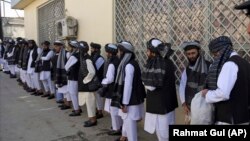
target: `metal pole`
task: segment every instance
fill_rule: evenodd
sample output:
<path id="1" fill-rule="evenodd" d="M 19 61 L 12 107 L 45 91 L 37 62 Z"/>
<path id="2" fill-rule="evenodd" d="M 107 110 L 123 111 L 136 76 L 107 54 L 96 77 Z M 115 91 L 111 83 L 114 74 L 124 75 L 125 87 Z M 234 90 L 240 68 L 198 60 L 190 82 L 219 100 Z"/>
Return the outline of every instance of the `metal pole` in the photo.
<path id="1" fill-rule="evenodd" d="M 3 34 L 2 21 L 2 11 L 1 13 L 2 7 L 1 2 L 3 1 L 0 1 L 0 38 L 3 42 Z"/>

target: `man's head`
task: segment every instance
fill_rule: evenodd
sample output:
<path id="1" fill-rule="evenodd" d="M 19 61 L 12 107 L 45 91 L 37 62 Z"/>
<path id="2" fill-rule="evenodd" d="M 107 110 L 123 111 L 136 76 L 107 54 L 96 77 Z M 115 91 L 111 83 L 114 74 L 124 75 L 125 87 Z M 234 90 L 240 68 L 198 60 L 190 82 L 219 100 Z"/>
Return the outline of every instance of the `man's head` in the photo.
<path id="1" fill-rule="evenodd" d="M 192 66 L 195 65 L 196 62 L 200 54 L 200 43 L 197 41 L 185 41 L 181 46 L 184 50 L 186 56 L 188 60 L 190 65 Z"/>
<path id="2" fill-rule="evenodd" d="M 154 38 L 150 39 L 147 43 L 147 50 L 146 55 L 147 53 L 148 58 L 153 58 L 159 55 L 160 55 L 160 51 L 164 49 L 164 45 L 162 41 L 156 38 Z"/>
<path id="3" fill-rule="evenodd" d="M 118 51 L 118 47 L 114 44 L 108 43 L 110 44 L 106 44 L 105 47 L 106 54 L 107 58 L 109 58 L 113 56 L 116 56 Z"/>
<path id="4" fill-rule="evenodd" d="M 15 45 L 15 41 L 13 39 L 9 39 L 7 43 L 8 46 L 12 46 Z"/>
<path id="5" fill-rule="evenodd" d="M 160 56 L 164 58 L 169 58 L 167 57 L 171 56 L 174 51 L 171 48 L 171 44 L 169 43 L 165 43 L 162 41 L 156 38 L 154 38 L 150 39 L 147 43 L 147 54 L 148 58 L 153 58 L 157 56 Z"/>
<path id="6" fill-rule="evenodd" d="M 35 48 L 36 46 L 37 48 L 36 42 L 33 40 L 28 40 L 28 47 L 31 49 Z"/>
<path id="7" fill-rule="evenodd" d="M 76 51 L 79 47 L 80 46 L 78 41 L 74 40 L 70 41 L 69 41 L 68 45 L 69 49 L 69 53 L 70 52 Z"/>
<path id="8" fill-rule="evenodd" d="M 87 42 L 85 41 L 79 41 L 79 50 L 81 54 L 87 54 L 89 50 L 89 46 Z"/>
<path id="9" fill-rule="evenodd" d="M 235 6 L 235 9 L 238 10 L 243 10 L 245 12 L 246 16 L 249 16 L 250 14 L 250 0 L 247 1 Z M 247 31 L 249 35 L 250 33 L 250 22 L 247 27 Z"/>
<path id="10" fill-rule="evenodd" d="M 42 47 L 44 50 L 48 50 L 50 46 L 50 42 L 49 41 L 45 41 L 42 43 Z"/>
<path id="11" fill-rule="evenodd" d="M 61 41 L 58 40 L 54 42 L 54 49 L 56 53 L 59 53 L 61 49 L 62 47 L 63 49 L 64 43 Z"/>
<path id="12" fill-rule="evenodd" d="M 228 47 L 229 46 L 233 47 L 232 46 L 232 42 L 230 38 L 226 36 L 221 36 L 217 38 L 216 38 L 211 41 L 210 42 L 208 46 L 210 51 L 214 58 L 216 58 L 222 55 L 220 54 L 224 52 L 220 52 L 222 51 Z"/>
<path id="13" fill-rule="evenodd" d="M 91 50 L 91 54 L 96 52 L 100 52 L 101 46 L 100 44 L 95 43 L 91 42 L 90 44 L 91 48 L 90 52 Z"/>
<path id="14" fill-rule="evenodd" d="M 124 54 L 127 53 L 132 53 L 133 55 L 134 51 L 134 48 L 132 44 L 128 41 L 122 41 L 117 44 L 118 48 L 118 56 L 119 58 L 123 58 Z"/>
<path id="15" fill-rule="evenodd" d="M 28 46 L 28 42 L 25 40 L 22 41 L 22 46 L 27 48 Z"/>

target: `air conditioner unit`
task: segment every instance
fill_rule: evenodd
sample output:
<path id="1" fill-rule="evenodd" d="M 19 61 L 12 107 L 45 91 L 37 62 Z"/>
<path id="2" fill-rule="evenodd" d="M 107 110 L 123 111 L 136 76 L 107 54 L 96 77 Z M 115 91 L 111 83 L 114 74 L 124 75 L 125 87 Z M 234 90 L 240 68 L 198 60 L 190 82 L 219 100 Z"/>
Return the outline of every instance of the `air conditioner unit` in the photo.
<path id="1" fill-rule="evenodd" d="M 56 30 L 58 39 L 74 38 L 78 37 L 77 36 L 78 27 L 78 23 L 76 19 L 70 16 L 67 16 L 67 17 L 60 20 L 56 21 Z"/>

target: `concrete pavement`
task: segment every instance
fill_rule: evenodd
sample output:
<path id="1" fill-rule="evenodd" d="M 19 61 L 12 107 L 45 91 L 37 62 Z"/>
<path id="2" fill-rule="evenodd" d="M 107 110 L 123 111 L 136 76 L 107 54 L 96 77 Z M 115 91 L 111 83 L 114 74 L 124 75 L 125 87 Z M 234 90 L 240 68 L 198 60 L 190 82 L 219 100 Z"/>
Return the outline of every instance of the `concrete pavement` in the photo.
<path id="1" fill-rule="evenodd" d="M 117 136 L 114 137 L 106 135 L 106 134 L 111 126 L 110 115 L 106 114 L 104 118 L 98 120 L 98 125 L 94 127 L 87 128 L 83 127 L 83 122 L 87 120 L 87 116 L 86 107 L 82 107 L 83 111 L 82 115 L 78 117 L 70 117 L 67 115 L 71 113 L 71 110 L 67 110 L 63 111 L 58 108 L 58 105 L 53 98 L 53 100 L 48 100 L 39 96 L 33 96 L 29 94 L 25 91 L 17 84 L 16 79 L 10 79 L 8 75 L 7 75 L 0 71 L 0 141 L 111 141 L 117 138 Z M 157 141 L 156 136 L 146 133 L 143 129 L 143 121 L 139 123 L 138 129 L 139 141 Z M 177 123 L 182 123 L 182 116 L 178 116 L 180 112 L 179 108 L 176 115 L 177 119 Z"/>

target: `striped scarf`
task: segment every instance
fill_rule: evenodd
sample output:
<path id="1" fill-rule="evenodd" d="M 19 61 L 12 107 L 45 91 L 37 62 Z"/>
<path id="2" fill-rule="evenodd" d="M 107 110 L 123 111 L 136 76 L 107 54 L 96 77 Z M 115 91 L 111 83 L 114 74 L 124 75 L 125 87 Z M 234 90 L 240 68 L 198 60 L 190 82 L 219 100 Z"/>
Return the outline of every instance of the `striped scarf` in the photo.
<path id="1" fill-rule="evenodd" d="M 142 74 L 142 80 L 144 84 L 144 85 L 158 87 L 162 87 L 163 85 L 163 80 L 166 72 L 165 71 L 165 61 L 162 57 L 158 56 L 157 57 L 150 59 L 147 60 L 147 63 L 143 69 Z"/>
<path id="2" fill-rule="evenodd" d="M 66 56 L 66 52 L 64 48 L 63 47 L 60 51 L 59 55 L 58 56 L 56 70 L 56 84 L 62 85 L 62 86 L 67 84 L 67 76 L 65 68 Z"/>
<path id="3" fill-rule="evenodd" d="M 209 69 L 208 76 L 207 75 L 207 80 L 206 84 L 208 89 L 210 90 L 214 90 L 217 89 L 217 80 L 220 72 L 222 68 L 222 67 L 226 61 L 230 58 L 231 53 L 233 52 L 233 48 L 232 45 L 227 44 L 227 45 L 223 46 L 225 47 L 223 48 L 219 51 L 221 55 L 220 56 L 215 58 Z"/>
<path id="4" fill-rule="evenodd" d="M 128 64 L 132 57 L 132 53 L 125 53 L 117 69 L 117 71 L 114 88 L 114 92 L 115 92 L 112 98 L 111 106 L 112 106 L 116 107 L 121 108 L 122 104 L 122 100 L 124 87 L 125 75 L 125 68 L 127 64 Z"/>

